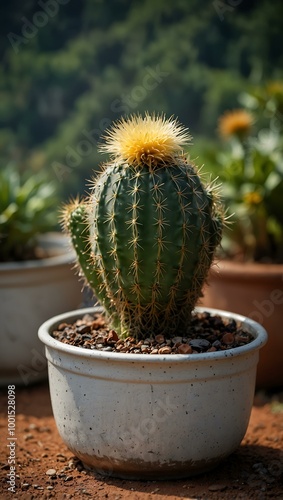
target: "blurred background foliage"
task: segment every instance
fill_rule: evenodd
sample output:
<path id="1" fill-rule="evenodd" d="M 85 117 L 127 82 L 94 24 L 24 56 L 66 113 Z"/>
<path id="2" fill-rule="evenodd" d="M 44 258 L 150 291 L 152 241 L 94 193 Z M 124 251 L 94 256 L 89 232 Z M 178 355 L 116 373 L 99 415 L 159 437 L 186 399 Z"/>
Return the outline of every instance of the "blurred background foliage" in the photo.
<path id="1" fill-rule="evenodd" d="M 97 142 L 111 121 L 133 112 L 155 111 L 177 116 L 189 129 L 195 140 L 189 153 L 199 163 L 219 174 L 214 152 L 218 148 L 217 121 L 222 112 L 239 106 L 239 97 L 272 80 L 282 80 L 283 57 L 282 44 L 283 4 L 281 0 L 268 1 L 192 0 L 108 0 L 11 0 L 0 4 L 1 37 L 0 100 L 0 152 L 2 166 L 12 161 L 30 172 L 45 170 L 51 180 L 56 180 L 61 199 L 84 192 L 85 182 L 105 159 L 97 153 Z"/>

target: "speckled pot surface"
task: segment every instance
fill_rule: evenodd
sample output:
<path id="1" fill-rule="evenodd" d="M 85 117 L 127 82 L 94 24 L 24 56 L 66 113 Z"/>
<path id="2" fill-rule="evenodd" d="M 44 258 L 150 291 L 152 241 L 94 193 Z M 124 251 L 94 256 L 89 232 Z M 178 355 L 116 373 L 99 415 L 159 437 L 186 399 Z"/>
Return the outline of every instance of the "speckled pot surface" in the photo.
<path id="1" fill-rule="evenodd" d="M 39 328 L 39 338 L 45 345 L 48 364 L 51 398 L 55 420 L 61 437 L 70 450 L 88 466 L 103 474 L 135 479 L 158 479 L 179 478 L 197 474 L 211 469 L 238 447 L 247 429 L 253 400 L 259 349 L 265 344 L 267 337 L 265 330 L 255 322 L 239 315 L 206 308 L 210 313 L 241 321 L 254 337 L 254 341 L 245 346 L 219 352 L 184 355 L 161 355 L 118 353 L 88 350 L 61 343 L 50 336 L 50 332 L 62 322 L 72 322 L 87 313 L 93 313 L 98 308 L 89 308 L 71 312 L 51 318 Z"/>
<path id="2" fill-rule="evenodd" d="M 69 309 L 78 307 L 82 301 L 81 286 L 73 269 L 75 257 L 74 252 L 70 250 L 70 241 L 60 233 L 48 233 L 40 237 L 41 247 L 50 253 L 50 257 L 42 259 L 19 262 L 0 263 L 0 367 L 0 385 L 5 387 L 9 384 L 28 385 L 47 379 L 47 367 L 42 344 L 39 340 L 37 334 L 39 326 L 48 318 Z"/>

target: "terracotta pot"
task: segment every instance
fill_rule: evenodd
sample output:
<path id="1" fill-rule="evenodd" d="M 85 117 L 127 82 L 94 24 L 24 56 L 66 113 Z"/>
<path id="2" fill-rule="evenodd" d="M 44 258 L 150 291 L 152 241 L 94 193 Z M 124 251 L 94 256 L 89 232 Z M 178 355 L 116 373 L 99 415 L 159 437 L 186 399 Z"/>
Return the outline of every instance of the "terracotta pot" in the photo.
<path id="1" fill-rule="evenodd" d="M 219 308 L 242 314 L 262 324 L 268 333 L 268 342 L 261 351 L 257 374 L 257 388 L 269 388 L 283 386 L 283 265 L 244 263 L 240 263 L 229 261 L 220 261 L 212 268 L 208 280 L 208 285 L 204 289 L 204 297 L 199 301 L 200 306 Z"/>
<path id="2" fill-rule="evenodd" d="M 163 479 L 187 477 L 209 470 L 214 467 L 238 447 L 246 431 L 252 407 L 259 350 L 266 341 L 267 337 L 265 330 L 258 324 L 241 316 L 222 311 L 208 310 L 213 314 L 238 321 L 251 333 L 254 339 L 251 343 L 234 349 L 208 353 L 163 355 L 119 353 L 93 350 L 66 344 L 55 339 L 49 334 L 61 323 L 71 323 L 85 314 L 101 311 L 97 308 L 74 311 L 52 318 L 39 328 L 39 337 L 46 347 L 52 408 L 59 433 L 67 446 L 87 466 L 101 473 L 124 478 L 141 479 Z"/>
<path id="3" fill-rule="evenodd" d="M 43 259 L 15 262 L 0 263 L 0 309 L 1 327 L 0 336 L 1 340 L 0 359 L 0 385 L 14 384 L 27 385 L 47 379 L 47 365 L 41 343 L 38 339 L 37 333 L 39 325 L 51 316 L 80 306 L 82 302 L 81 285 L 73 268 L 75 257 L 74 251 L 70 251 L 69 238 L 59 233 L 48 233 L 39 237 L 39 245 L 51 256 Z"/>

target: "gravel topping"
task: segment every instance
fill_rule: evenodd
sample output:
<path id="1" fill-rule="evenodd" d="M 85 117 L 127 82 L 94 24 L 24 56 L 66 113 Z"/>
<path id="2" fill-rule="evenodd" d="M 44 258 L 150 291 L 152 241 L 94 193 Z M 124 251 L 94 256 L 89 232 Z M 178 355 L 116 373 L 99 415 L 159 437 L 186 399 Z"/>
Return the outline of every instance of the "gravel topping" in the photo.
<path id="1" fill-rule="evenodd" d="M 177 336 L 166 338 L 161 334 L 155 335 L 149 335 L 149 337 L 138 341 L 133 337 L 119 339 L 117 332 L 110 328 L 104 315 L 97 313 L 93 315 L 87 314 L 80 319 L 76 320 L 73 324 L 61 323 L 52 334 L 53 337 L 63 343 L 84 348 L 109 352 L 139 354 L 195 354 L 199 353 L 220 351 L 230 349 L 248 344 L 253 340 L 252 335 L 242 329 L 241 325 L 232 320 L 226 320 L 217 315 L 213 316 L 207 312 L 195 314 L 193 317 L 190 325 L 184 337 Z"/>

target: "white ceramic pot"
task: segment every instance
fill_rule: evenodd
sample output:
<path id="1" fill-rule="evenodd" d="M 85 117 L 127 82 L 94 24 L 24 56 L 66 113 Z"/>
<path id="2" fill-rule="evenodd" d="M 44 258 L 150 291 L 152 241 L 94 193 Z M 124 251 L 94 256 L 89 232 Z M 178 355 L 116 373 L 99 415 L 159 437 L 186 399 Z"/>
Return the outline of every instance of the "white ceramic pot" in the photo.
<path id="1" fill-rule="evenodd" d="M 48 364 L 51 399 L 55 420 L 61 437 L 70 450 L 86 465 L 101 473 L 123 478 L 146 479 L 164 479 L 185 477 L 209 470 L 234 451 L 239 445 L 247 429 L 253 400 L 259 349 L 267 341 L 267 335 L 262 326 L 242 316 L 212 309 L 204 310 L 241 322 L 255 339 L 248 345 L 231 350 L 189 355 L 149 355 L 95 351 L 64 344 L 53 338 L 50 334 L 61 322 L 71 322 L 87 313 L 92 313 L 98 309 L 88 308 L 55 317 L 44 323 L 39 330 L 39 338 L 45 344 Z"/>
<path id="2" fill-rule="evenodd" d="M 39 340 L 37 334 L 39 326 L 50 317 L 68 310 L 80 307 L 82 302 L 81 286 L 73 269 L 73 263 L 75 259 L 74 252 L 70 251 L 69 239 L 59 233 L 48 233 L 40 238 L 40 244 L 51 257 L 32 261 L 0 263 L 0 335 L 1 339 L 0 346 L 0 385 L 15 384 L 27 385 L 47 379 L 47 369 L 43 346 Z"/>

